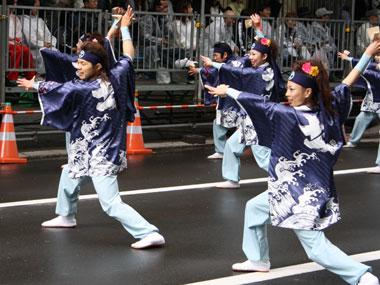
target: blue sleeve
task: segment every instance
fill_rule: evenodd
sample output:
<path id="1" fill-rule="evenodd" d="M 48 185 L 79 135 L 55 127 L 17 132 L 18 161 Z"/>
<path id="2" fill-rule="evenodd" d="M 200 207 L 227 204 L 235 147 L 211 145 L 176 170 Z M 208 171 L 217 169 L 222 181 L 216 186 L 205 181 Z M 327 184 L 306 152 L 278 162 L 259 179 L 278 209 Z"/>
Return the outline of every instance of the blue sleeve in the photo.
<path id="1" fill-rule="evenodd" d="M 77 62 L 77 55 L 70 55 L 62 53 L 58 51 L 47 49 L 42 49 L 40 52 L 43 59 L 46 72 L 46 81 L 53 81 L 57 82 L 62 83 L 73 80 L 76 76 L 77 69 L 74 67 L 73 62 Z"/>
<path id="2" fill-rule="evenodd" d="M 51 126 L 64 131 L 70 131 L 72 126 L 73 120 L 76 112 L 81 111 L 73 107 L 80 105 L 79 102 L 84 94 L 87 94 L 93 90 L 86 87 L 86 83 L 82 86 L 81 82 L 75 83 L 70 82 L 64 83 L 60 83 L 50 81 L 46 82 L 40 82 L 38 88 L 38 95 L 43 115 L 42 116 L 41 125 Z"/>
<path id="3" fill-rule="evenodd" d="M 278 103 L 274 103 L 263 97 L 252 93 L 242 92 L 237 97 L 237 101 L 242 107 L 249 116 L 252 122 L 259 139 L 259 144 L 267 147 L 271 148 L 274 138 L 275 121 L 276 108 L 281 107 Z"/>
<path id="4" fill-rule="evenodd" d="M 133 122 L 134 120 L 134 114 L 136 110 L 134 102 L 135 92 L 135 73 L 133 63 L 129 56 L 125 56 L 115 63 L 114 67 L 110 71 L 109 79 L 114 89 L 115 98 L 119 109 L 126 112 L 128 121 Z"/>
<path id="5" fill-rule="evenodd" d="M 204 85 L 209 85 L 215 87 L 219 85 L 219 77 L 218 72 L 215 68 L 211 68 L 207 69 L 203 67 L 200 71 L 200 78 L 204 87 Z M 204 88 L 204 104 L 207 106 L 218 103 L 217 102 L 217 98 L 208 92 L 208 89 Z"/>
<path id="6" fill-rule="evenodd" d="M 347 119 L 350 112 L 351 106 L 351 92 L 349 87 L 345 84 L 340 84 L 335 88 L 333 92 L 332 92 L 334 97 L 333 106 L 339 117 L 339 119 L 340 125 L 344 124 Z"/>

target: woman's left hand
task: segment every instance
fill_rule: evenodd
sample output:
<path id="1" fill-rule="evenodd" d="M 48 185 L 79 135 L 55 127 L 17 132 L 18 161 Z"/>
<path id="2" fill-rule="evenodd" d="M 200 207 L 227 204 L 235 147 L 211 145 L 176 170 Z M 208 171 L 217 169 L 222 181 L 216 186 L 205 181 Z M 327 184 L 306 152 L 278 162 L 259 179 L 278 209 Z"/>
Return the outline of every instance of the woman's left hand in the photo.
<path id="1" fill-rule="evenodd" d="M 34 76 L 31 80 L 23 79 L 17 79 L 18 86 L 23 87 L 24 87 L 27 92 L 29 89 L 33 89 L 34 84 L 35 80 L 35 78 Z"/>
<path id="2" fill-rule="evenodd" d="M 204 87 L 208 89 L 210 94 L 214 95 L 214 97 L 221 96 L 219 97 L 224 97 L 228 96 L 226 94 L 227 90 L 229 87 L 229 85 L 222 84 L 216 87 L 213 87 L 208 85 L 204 85 L 206 86 Z"/>

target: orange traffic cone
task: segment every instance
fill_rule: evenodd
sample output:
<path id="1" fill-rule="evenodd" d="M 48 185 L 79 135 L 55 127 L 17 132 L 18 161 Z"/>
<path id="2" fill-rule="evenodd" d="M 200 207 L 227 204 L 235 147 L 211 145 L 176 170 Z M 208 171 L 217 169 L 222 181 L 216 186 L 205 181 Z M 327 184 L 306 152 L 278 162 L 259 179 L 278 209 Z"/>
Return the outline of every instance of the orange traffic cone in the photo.
<path id="1" fill-rule="evenodd" d="M 15 134 L 13 119 L 11 105 L 10 103 L 5 103 L 5 112 L 3 116 L 0 132 L 0 163 L 27 163 L 27 158 L 18 158 L 18 152 Z"/>
<path id="2" fill-rule="evenodd" d="M 135 96 L 135 107 L 136 105 L 135 121 L 132 123 L 129 122 L 127 126 L 127 154 L 143 154 L 152 153 L 152 149 L 145 149 L 144 144 L 143 135 L 141 125 L 140 114 L 138 108 L 137 90 L 136 89 Z"/>

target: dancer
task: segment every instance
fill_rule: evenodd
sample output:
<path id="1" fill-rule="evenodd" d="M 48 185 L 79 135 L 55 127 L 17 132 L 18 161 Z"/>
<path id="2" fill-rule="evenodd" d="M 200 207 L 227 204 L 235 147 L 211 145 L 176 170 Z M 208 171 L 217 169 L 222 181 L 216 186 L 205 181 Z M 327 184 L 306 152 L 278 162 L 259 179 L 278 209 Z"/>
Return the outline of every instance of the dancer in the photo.
<path id="1" fill-rule="evenodd" d="M 260 94 L 264 97 L 268 98 L 272 101 L 277 101 L 277 97 L 284 87 L 284 84 L 278 67 L 276 61 L 278 54 L 278 46 L 274 41 L 262 37 L 261 26 L 261 18 L 256 14 L 251 16 L 255 31 L 259 38 L 251 48 L 249 57 L 251 66 L 247 68 L 236 68 L 224 64 L 214 63 L 208 58 L 201 57 L 206 67 L 214 67 L 219 69 L 219 81 L 223 84 L 228 84 L 232 87 L 245 91 Z M 270 149 L 257 143 L 257 136 L 251 120 L 244 110 L 233 100 L 227 97 L 224 101 L 224 104 L 229 104 L 229 109 L 235 109 L 238 117 L 238 124 L 239 128 L 227 141 L 224 150 L 222 169 L 223 178 L 228 180 L 218 184 L 216 188 L 228 188 L 232 189 L 240 187 L 239 181 L 240 161 L 239 157 L 250 147 L 257 163 L 264 170 L 268 170 L 270 154 Z"/>
<path id="2" fill-rule="evenodd" d="M 77 54 L 66 54 L 59 51 L 45 48 L 41 49 L 40 52 L 44 62 L 46 73 L 46 81 L 54 81 L 59 83 L 63 83 L 72 80 L 78 80 L 77 69 L 78 56 L 82 48 L 83 44 L 87 41 L 92 41 L 100 43 L 104 47 L 108 54 L 109 66 L 112 69 L 116 62 L 115 54 L 112 47 L 111 40 L 119 28 L 120 22 L 120 18 L 116 18 L 108 32 L 105 38 L 100 32 L 95 32 L 92 34 L 85 34 L 80 37 L 76 45 L 76 50 Z M 135 113 L 134 102 L 134 94 L 129 94 L 129 100 L 127 100 L 127 105 L 131 114 Z M 70 132 L 66 132 L 65 137 L 67 154 L 69 152 Z M 114 7 L 113 10 L 114 15 L 122 15 L 125 9 L 118 7 Z M 57 69 L 58 64 L 60 68 Z"/>
<path id="3" fill-rule="evenodd" d="M 268 223 L 275 226 L 293 229 L 310 259 L 343 278 L 348 284 L 379 284 L 377 277 L 370 273 L 371 268 L 352 259 L 328 241 L 322 230 L 340 220 L 339 206 L 333 178 L 333 166 L 345 141 L 342 126 L 348 116 L 351 104 L 350 87 L 364 71 L 371 57 L 380 50 L 380 40 L 369 46 L 359 62 L 332 94 L 329 88 L 328 74 L 320 60 L 296 61 L 289 79 L 286 94 L 291 106 L 270 102 L 261 96 L 239 91 L 223 84 L 216 88 L 207 86 L 211 94 L 231 97 L 238 101 L 250 116 L 257 132 L 259 143 L 271 148 L 272 152 L 269 171 L 268 190 L 251 199 L 246 205 L 243 241 L 243 250 L 248 260 L 242 263 L 233 264 L 232 269 L 236 271 L 269 271 L 270 267 L 266 227 Z"/>
<path id="4" fill-rule="evenodd" d="M 356 147 L 370 123 L 375 119 L 380 117 L 380 74 L 379 70 L 380 62 L 380 52 L 374 55 L 374 62 L 370 63 L 366 71 L 361 76 L 355 85 L 366 90 L 366 94 L 362 103 L 359 115 L 356 117 L 352 132 L 351 132 L 348 143 L 343 147 L 350 148 Z M 380 174 L 380 142 L 379 144 L 376 162 L 377 166 L 368 170 L 367 173 Z M 350 61 L 352 67 L 356 65 L 359 60 L 348 56 L 348 55 L 339 52 L 338 55 L 341 59 Z"/>
<path id="5" fill-rule="evenodd" d="M 116 63 L 113 69 L 107 71 L 108 61 L 106 50 L 98 43 L 92 42 L 84 43 L 78 61 L 78 74 L 81 81 L 62 83 L 51 82 L 34 83 L 34 80 L 18 80 L 19 84 L 27 89 L 34 88 L 38 90 L 39 98 L 43 112 L 42 124 L 52 126 L 71 133 L 71 139 L 69 151 L 69 164 L 63 168 L 58 191 L 56 210 L 58 217 L 42 223 L 42 227 L 47 228 L 61 227 L 65 228 L 76 227 L 76 220 L 77 206 L 79 195 L 79 186 L 92 181 L 103 209 L 108 215 L 119 221 L 132 236 L 141 240 L 131 245 L 133 248 L 140 249 L 153 246 L 164 245 L 165 241 L 155 226 L 149 223 L 136 211 L 121 200 L 117 181 L 117 173 L 126 168 L 126 120 L 133 116 L 127 108 L 128 93 L 134 94 L 135 86 L 135 77 L 132 60 L 134 53 L 131 37 L 128 28 L 131 24 L 133 13 L 129 6 L 122 19 L 123 57 Z"/>
<path id="6" fill-rule="evenodd" d="M 207 106 L 217 103 L 216 118 L 213 122 L 213 134 L 215 150 L 214 154 L 208 156 L 207 159 L 222 159 L 225 145 L 227 140 L 226 135 L 229 129 L 238 127 L 238 113 L 240 108 L 236 109 L 236 104 L 231 105 L 225 98 L 216 98 L 208 93 L 208 89 L 204 89 L 205 96 L 204 97 L 204 104 Z M 247 57 L 237 59 L 232 56 L 232 49 L 226 42 L 219 42 L 214 45 L 213 56 L 215 63 L 223 63 L 230 66 L 237 67 L 244 67 L 247 61 L 250 66 L 249 58 Z M 203 85 L 218 86 L 219 82 L 218 70 L 212 67 L 208 68 L 200 68 L 190 67 L 189 74 L 193 75 L 200 74 Z"/>

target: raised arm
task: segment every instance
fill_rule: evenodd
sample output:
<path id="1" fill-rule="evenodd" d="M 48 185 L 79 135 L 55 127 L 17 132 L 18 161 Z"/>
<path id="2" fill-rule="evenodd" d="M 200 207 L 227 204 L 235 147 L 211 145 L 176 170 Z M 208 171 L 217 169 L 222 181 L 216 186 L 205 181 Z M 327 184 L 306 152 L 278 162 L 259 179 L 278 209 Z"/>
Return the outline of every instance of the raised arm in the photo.
<path id="1" fill-rule="evenodd" d="M 124 13 L 124 9 L 119 7 L 114 7 L 112 10 L 113 14 L 112 16 L 114 19 L 113 23 L 107 34 L 107 38 L 110 40 L 111 40 L 117 31 L 117 30 L 119 27 L 123 13 Z"/>
<path id="2" fill-rule="evenodd" d="M 371 57 L 380 51 L 380 40 L 379 40 L 372 42 L 367 48 L 364 53 L 359 62 L 351 71 L 347 76 L 342 82 L 343 83 L 349 86 L 351 86 L 356 82 L 360 75 L 361 74 L 365 71 L 369 63 L 370 63 Z"/>
<path id="3" fill-rule="evenodd" d="M 123 45 L 123 55 L 127 55 L 131 57 L 133 61 L 134 55 L 134 49 L 131 36 L 129 31 L 129 27 L 131 26 L 133 15 L 132 9 L 129 5 L 126 12 L 123 16 L 121 22 L 121 29 Z"/>

